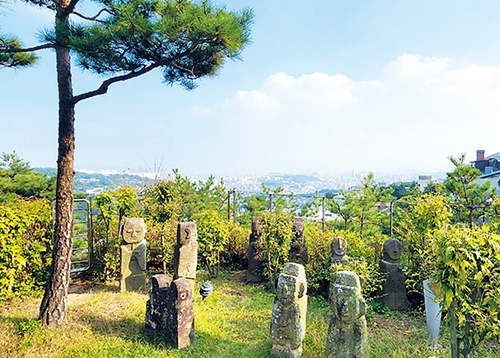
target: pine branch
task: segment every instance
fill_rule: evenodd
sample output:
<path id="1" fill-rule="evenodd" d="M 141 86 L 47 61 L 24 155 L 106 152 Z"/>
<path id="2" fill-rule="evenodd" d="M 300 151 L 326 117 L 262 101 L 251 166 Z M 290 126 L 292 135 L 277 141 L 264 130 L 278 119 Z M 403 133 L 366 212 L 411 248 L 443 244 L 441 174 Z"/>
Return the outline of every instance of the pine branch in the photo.
<path id="1" fill-rule="evenodd" d="M 110 86 L 115 83 L 128 80 L 142 75 L 149 72 L 154 69 L 161 65 L 156 63 L 144 67 L 137 71 L 133 71 L 126 74 L 110 78 L 102 82 L 101 86 L 95 90 L 83 93 L 79 95 L 73 97 L 72 102 L 74 104 L 86 99 L 94 97 L 100 95 L 106 94 Z"/>
<path id="2" fill-rule="evenodd" d="M 105 12 L 111 15 L 113 15 L 113 14 L 110 10 L 106 9 L 101 9 L 95 16 L 89 17 L 82 14 L 78 12 L 74 11 L 72 11 L 73 14 L 85 20 L 99 22 L 99 23 L 103 23 L 105 22 L 97 18 Z"/>
<path id="3" fill-rule="evenodd" d="M 44 49 L 54 48 L 54 44 L 44 44 L 27 48 L 13 47 L 10 45 L 5 41 L 1 39 L 0 40 L 0 52 L 7 53 L 17 53 L 32 52 Z"/>

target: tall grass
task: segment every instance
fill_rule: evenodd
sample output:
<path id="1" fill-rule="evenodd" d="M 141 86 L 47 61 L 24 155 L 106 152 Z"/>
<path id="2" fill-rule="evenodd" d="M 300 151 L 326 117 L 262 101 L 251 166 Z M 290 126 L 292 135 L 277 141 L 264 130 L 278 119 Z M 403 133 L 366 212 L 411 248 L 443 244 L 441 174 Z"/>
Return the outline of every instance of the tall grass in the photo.
<path id="1" fill-rule="evenodd" d="M 146 302 L 148 298 L 146 293 L 120 293 L 117 286 L 94 286 L 84 285 L 69 295 L 69 310 L 67 320 L 63 327 L 57 329 L 41 327 L 36 319 L 40 300 L 33 298 L 12 302 L 0 309 L 0 357 L 24 357 L 202 357 L 233 358 L 246 357 L 259 358 L 270 357 L 269 323 L 274 296 L 259 285 L 249 285 L 244 282 L 244 275 L 240 274 L 223 274 L 217 279 L 212 281 L 214 293 L 204 301 L 197 293 L 194 300 L 196 343 L 182 350 L 169 349 L 161 342 L 151 342 L 145 336 L 143 331 Z M 369 337 L 369 358 L 392 357 L 450 357 L 446 332 L 440 339 L 441 348 L 435 352 L 428 349 L 425 319 L 421 314 L 415 316 L 396 313 L 380 315 L 370 311 L 368 315 Z M 309 297 L 306 337 L 303 346 L 304 350 L 303 357 L 321 357 L 324 353 L 330 313 L 329 305 L 321 298 Z M 489 342 L 476 353 L 475 357 L 498 357 L 497 346 L 494 342 Z M 199 283 L 204 279 L 202 274 Z"/>

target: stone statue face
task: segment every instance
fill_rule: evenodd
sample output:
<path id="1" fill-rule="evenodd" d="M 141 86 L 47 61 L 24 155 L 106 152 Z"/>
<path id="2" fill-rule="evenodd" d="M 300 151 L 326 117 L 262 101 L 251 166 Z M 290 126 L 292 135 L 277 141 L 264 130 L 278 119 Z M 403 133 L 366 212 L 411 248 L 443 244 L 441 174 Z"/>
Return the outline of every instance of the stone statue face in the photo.
<path id="1" fill-rule="evenodd" d="M 299 238 L 303 236 L 304 230 L 304 223 L 302 218 L 295 218 L 294 221 L 293 231 L 295 235 L 296 238 Z"/>
<path id="2" fill-rule="evenodd" d="M 383 246 L 383 256 L 384 260 L 391 262 L 399 262 L 400 258 L 401 255 L 403 251 L 403 247 L 402 243 L 398 240 L 394 239 L 390 239 L 385 242 Z"/>
<path id="3" fill-rule="evenodd" d="M 189 290 L 183 289 L 181 289 L 178 293 L 179 301 L 183 301 L 188 300 L 190 295 Z"/>
<path id="4" fill-rule="evenodd" d="M 334 255 L 337 256 L 343 256 L 346 254 L 347 244 L 346 240 L 344 238 L 338 237 L 336 238 L 334 238 L 332 242 L 332 250 Z"/>
<path id="5" fill-rule="evenodd" d="M 142 241 L 144 237 L 146 231 L 146 227 L 143 218 L 130 218 L 125 221 L 123 229 L 123 240 L 128 243 L 138 243 Z"/>
<path id="6" fill-rule="evenodd" d="M 347 322 L 352 322 L 365 312 L 361 312 L 361 308 L 364 304 L 361 294 L 361 290 L 359 278 L 354 272 L 346 271 L 339 271 L 336 276 L 334 287 L 333 300 L 337 316 L 341 320 Z"/>
<path id="7" fill-rule="evenodd" d="M 342 289 L 336 290 L 336 299 L 337 315 L 340 321 L 351 322 L 356 320 L 360 316 L 360 311 L 357 297 L 354 296 L 355 292 L 352 288 L 344 287 Z"/>
<path id="8" fill-rule="evenodd" d="M 261 231 L 260 223 L 261 217 L 253 217 L 252 220 L 252 233 L 255 239 L 256 238 L 260 236 L 260 229 Z"/>
<path id="9" fill-rule="evenodd" d="M 197 236 L 196 227 L 194 223 L 192 222 L 185 222 L 179 224 L 180 242 L 178 242 L 182 245 L 187 245 L 192 242 L 196 242 L 197 240 Z"/>
<path id="10" fill-rule="evenodd" d="M 177 296 L 178 304 L 178 308 L 182 308 L 187 306 L 189 305 L 192 298 L 191 285 L 188 280 L 184 279 L 178 279 L 180 280 L 176 280 Z"/>
<path id="11" fill-rule="evenodd" d="M 298 292 L 297 287 L 298 283 L 296 277 L 285 275 L 280 275 L 278 279 L 277 290 L 277 296 L 279 301 L 285 305 L 289 305 L 293 303 L 297 297 Z"/>

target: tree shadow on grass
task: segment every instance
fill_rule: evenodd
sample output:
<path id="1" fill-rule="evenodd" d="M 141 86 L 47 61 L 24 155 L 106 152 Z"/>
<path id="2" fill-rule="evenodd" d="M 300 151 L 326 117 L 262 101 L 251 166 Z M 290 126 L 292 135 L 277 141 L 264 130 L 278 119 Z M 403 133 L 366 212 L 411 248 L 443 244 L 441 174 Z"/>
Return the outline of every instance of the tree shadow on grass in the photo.
<path id="1" fill-rule="evenodd" d="M 110 319 L 92 314 L 79 316 L 79 321 L 83 322 L 97 335 L 118 337 L 122 339 L 155 351 L 161 350 L 165 350 L 166 356 L 202 358 L 209 357 L 225 358 L 246 357 L 258 358 L 256 357 L 269 357 L 271 353 L 271 345 L 267 340 L 262 342 L 249 341 L 247 342 L 234 342 L 233 340 L 220 337 L 216 337 L 206 332 L 200 331 L 195 329 L 195 341 L 192 345 L 181 350 L 178 350 L 167 346 L 162 335 L 160 334 L 153 338 L 145 332 L 144 321 L 136 318 L 130 318 Z M 172 356 L 166 353 L 172 352 Z"/>
<path id="2" fill-rule="evenodd" d="M 128 340 L 135 340 L 142 337 L 144 334 L 144 321 L 140 321 L 138 318 L 130 317 L 119 318 L 115 319 L 102 317 L 99 313 L 90 313 L 88 314 L 84 314 L 78 317 L 78 321 L 84 324 L 96 334 L 101 335 L 116 336 Z"/>

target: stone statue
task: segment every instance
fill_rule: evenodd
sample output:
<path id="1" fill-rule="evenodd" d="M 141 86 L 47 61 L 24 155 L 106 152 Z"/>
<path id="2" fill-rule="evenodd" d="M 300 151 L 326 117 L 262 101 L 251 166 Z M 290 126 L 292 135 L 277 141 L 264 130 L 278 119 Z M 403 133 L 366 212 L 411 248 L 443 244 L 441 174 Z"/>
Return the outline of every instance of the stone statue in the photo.
<path id="1" fill-rule="evenodd" d="M 249 282 L 259 282 L 263 281 L 263 264 L 259 256 L 260 251 L 257 247 L 261 237 L 260 227 L 260 223 L 261 217 L 252 217 L 252 231 L 250 235 L 250 239 L 248 251 L 248 257 L 247 280 Z"/>
<path id="2" fill-rule="evenodd" d="M 171 280 L 169 276 L 164 274 L 157 274 L 150 278 L 148 287 L 149 299 L 146 304 L 145 330 L 147 335 L 153 338 L 155 338 L 163 335 L 166 329 L 165 320 L 165 315 L 167 304 L 169 290 L 170 288 Z"/>
<path id="3" fill-rule="evenodd" d="M 346 256 L 347 246 L 347 242 L 344 238 L 340 237 L 335 237 L 337 238 L 334 238 L 331 244 L 332 254 L 331 260 L 331 264 L 347 264 L 349 261 L 347 254 Z"/>
<path id="4" fill-rule="evenodd" d="M 378 290 L 378 296 L 377 301 L 383 303 L 384 305 L 392 310 L 403 310 L 408 307 L 407 294 L 404 275 L 400 261 L 400 257 L 403 251 L 403 245 L 398 239 L 390 239 L 384 242 L 382 259 L 380 261 L 380 272 L 385 276 L 385 280 L 382 285 L 382 290 Z"/>
<path id="5" fill-rule="evenodd" d="M 326 346 L 325 358 L 345 358 L 354 357 L 359 358 L 365 356 L 367 340 L 367 329 L 365 313 L 366 311 L 366 304 L 361 294 L 361 290 L 359 278 L 354 272 L 346 271 L 339 271 L 336 276 L 334 286 L 330 298 L 331 310 L 332 310 Z"/>
<path id="6" fill-rule="evenodd" d="M 270 331 L 272 346 L 272 355 L 281 357 L 294 358 L 300 357 L 302 353 L 302 343 L 306 329 L 307 297 L 307 282 L 303 265 L 295 263 L 286 263 L 282 273 L 278 277 L 276 291 L 277 291 L 272 311 Z"/>
<path id="7" fill-rule="evenodd" d="M 120 247 L 121 259 L 121 268 L 120 291 L 138 291 L 145 288 L 146 284 L 146 241 L 144 238 L 146 231 L 146 227 L 143 218 L 130 218 L 125 221 L 122 233 L 123 241 Z"/>
<path id="8" fill-rule="evenodd" d="M 194 324 L 193 297 L 193 293 L 190 280 L 184 278 L 180 278 L 173 281 L 168 292 L 168 299 L 165 317 L 166 331 L 166 344 L 175 348 L 180 349 L 188 346 L 194 342 L 195 338 Z"/>
<path id="9" fill-rule="evenodd" d="M 289 252 L 289 262 L 293 262 L 305 265 L 308 263 L 308 253 L 304 233 L 304 219 L 299 217 L 295 217 L 294 220 L 292 241 L 291 242 L 291 246 Z"/>
<path id="10" fill-rule="evenodd" d="M 180 278 L 185 278 L 191 280 L 192 290 L 194 292 L 194 283 L 196 278 L 197 260 L 197 251 L 198 247 L 197 240 L 197 232 L 195 222 L 182 222 L 178 224 L 177 233 L 177 242 L 174 248 L 174 280 Z"/>

